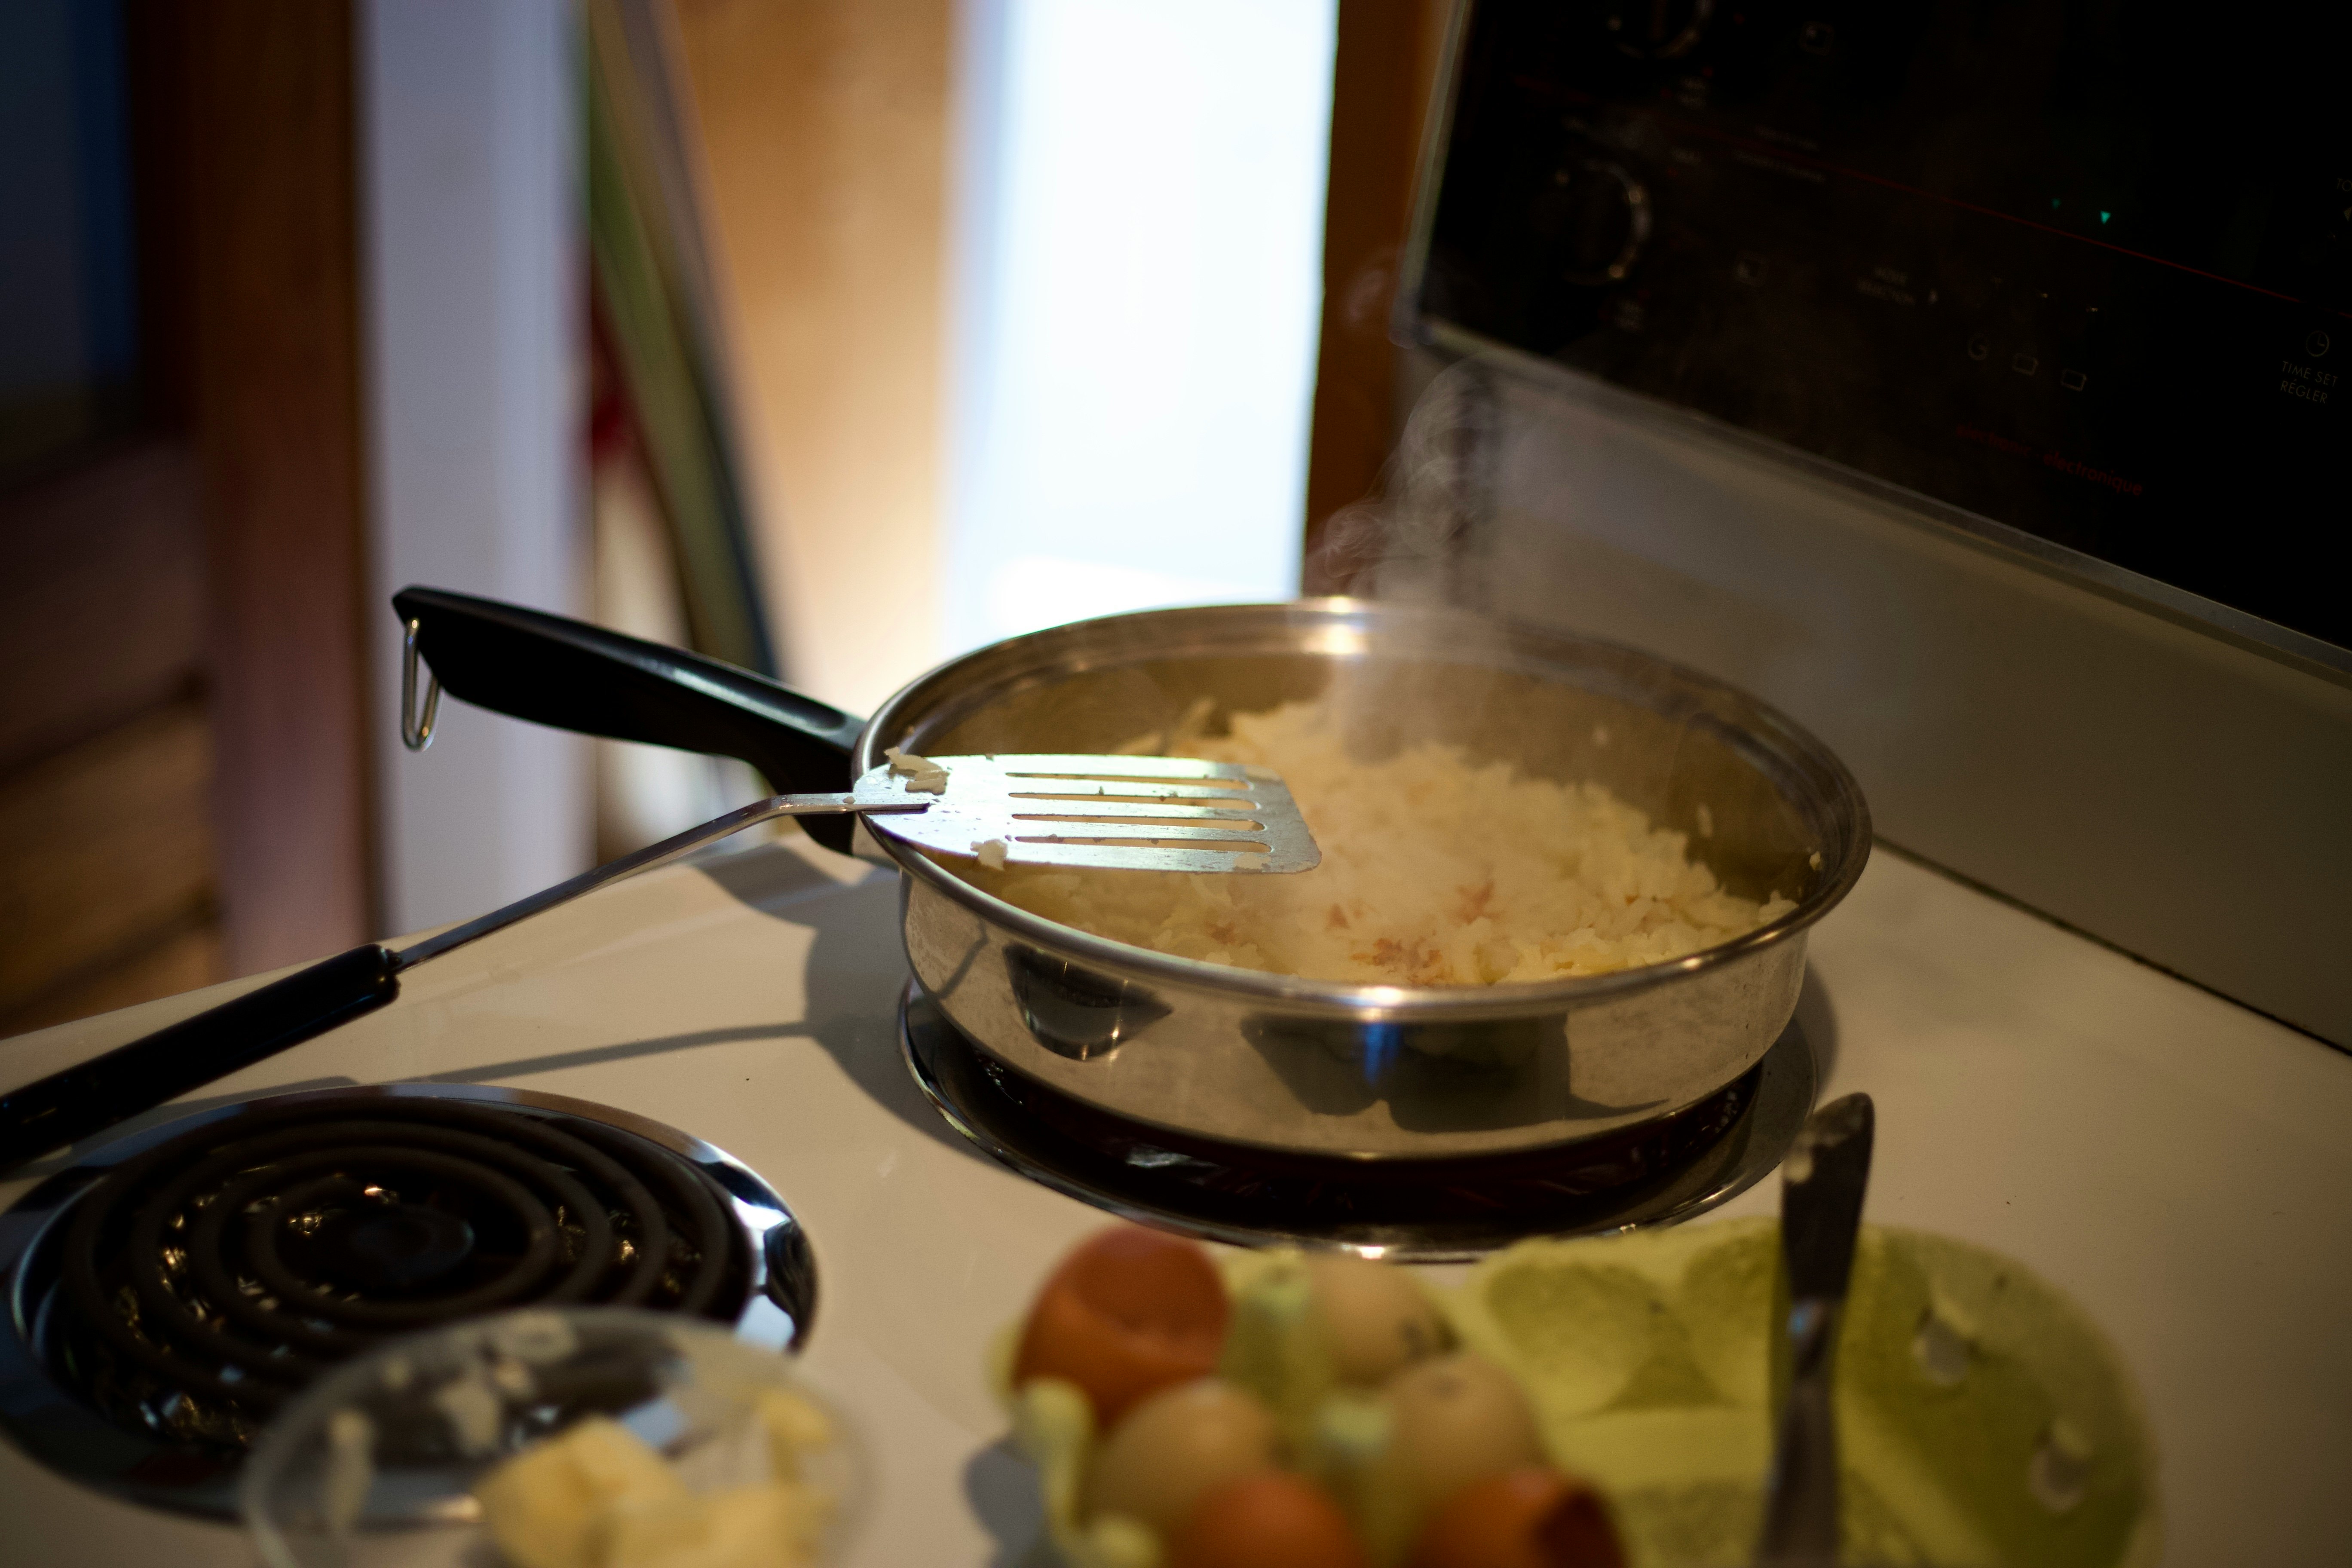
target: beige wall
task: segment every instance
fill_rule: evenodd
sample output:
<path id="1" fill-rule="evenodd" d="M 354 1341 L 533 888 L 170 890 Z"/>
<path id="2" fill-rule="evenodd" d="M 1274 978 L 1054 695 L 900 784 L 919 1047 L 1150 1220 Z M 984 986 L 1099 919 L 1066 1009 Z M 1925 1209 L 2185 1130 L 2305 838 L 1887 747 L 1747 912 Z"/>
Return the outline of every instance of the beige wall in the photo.
<path id="1" fill-rule="evenodd" d="M 787 679 L 830 701 L 865 712 L 935 657 L 935 566 L 941 477 L 951 0 L 676 0 L 685 60 L 702 133 L 720 279 L 765 523 L 763 544 Z"/>

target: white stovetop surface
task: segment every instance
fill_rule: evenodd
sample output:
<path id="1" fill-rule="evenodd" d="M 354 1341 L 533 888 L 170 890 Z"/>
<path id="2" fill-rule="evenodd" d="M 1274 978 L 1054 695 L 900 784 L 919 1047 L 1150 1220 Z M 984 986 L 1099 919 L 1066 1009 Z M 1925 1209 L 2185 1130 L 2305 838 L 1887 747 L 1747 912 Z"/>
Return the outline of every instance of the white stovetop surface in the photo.
<path id="1" fill-rule="evenodd" d="M 2011 1252 L 2070 1290 L 2106 1328 L 2140 1380 L 2160 1448 L 2168 1559 L 2177 1564 L 2352 1562 L 2352 1058 L 1882 852 L 1846 903 L 1818 929 L 1802 1016 L 1825 1061 L 1824 1095 L 1869 1090 L 1880 1117 L 1868 1217 L 1946 1231 Z M 1003 1426 L 982 1382 L 983 1341 L 1015 1314 L 1061 1249 L 1104 1221 L 1097 1212 L 1015 1177 L 962 1145 L 921 1100 L 897 1057 L 893 1005 L 904 975 L 892 876 L 782 842 L 716 863 L 649 874 L 417 970 L 394 1005 L 202 1091 L 198 1099 L 420 1077 L 504 1083 L 614 1104 L 688 1131 L 735 1154 L 778 1187 L 812 1233 L 819 1302 L 806 1368 L 863 1421 L 877 1455 L 878 1503 L 856 1558 L 861 1564 L 1013 1564 L 1029 1560 L 1038 1524 L 1024 1467 L 998 1444 Z M 62 1480 L 0 1445 L 0 1563 L 243 1563 L 252 1560 L 237 1532 L 112 1502 Z M 0 1043 L 0 1084 L 13 1085 L 143 1033 L 226 993 L 224 987 Z M 1778 1185 L 1767 1182 L 1721 1212 L 1771 1213 Z M 30 1183 L 0 1183 L 3 1205 Z"/>

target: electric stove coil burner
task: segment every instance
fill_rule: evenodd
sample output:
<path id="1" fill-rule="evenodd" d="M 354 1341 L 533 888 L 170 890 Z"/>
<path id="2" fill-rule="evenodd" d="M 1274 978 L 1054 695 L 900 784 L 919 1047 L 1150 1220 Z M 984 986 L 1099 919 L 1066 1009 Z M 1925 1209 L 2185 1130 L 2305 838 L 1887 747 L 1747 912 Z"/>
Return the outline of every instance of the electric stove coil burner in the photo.
<path id="1" fill-rule="evenodd" d="M 13 1339 L 0 1340 L 0 1415 L 25 1445 L 58 1468 L 167 1503 L 209 1511 L 226 1500 L 220 1483 L 277 1407 L 331 1366 L 394 1337 L 488 1312 L 537 1304 L 611 1304 L 717 1319 L 782 1348 L 804 1331 L 814 1297 L 806 1243 L 780 1198 L 719 1152 L 663 1127 L 584 1103 L 459 1085 L 293 1094 L 204 1114 L 103 1147 L 0 1217 L 0 1266 Z"/>
<path id="2" fill-rule="evenodd" d="M 197 1128 L 116 1169 L 79 1202 L 59 1258 L 62 1295 L 51 1350 L 65 1374 L 110 1414 L 189 1443 L 245 1447 L 256 1423 L 328 1366 L 398 1334 L 526 1303 L 612 1303 L 732 1319 L 749 1289 L 744 1240 L 708 1182 L 675 1154 L 589 1122 L 566 1128 L 452 1101 L 364 1101 L 288 1106 L 220 1129 Z"/>
<path id="3" fill-rule="evenodd" d="M 1674 1224 L 1727 1202 L 1777 1166 L 1811 1108 L 1816 1081 L 1811 1049 L 1793 1020 L 1757 1068 L 1712 1097 L 1675 1114 L 1577 1143 L 1486 1156 L 1356 1162 L 1203 1140 L 1109 1115 L 1005 1066 L 959 1032 L 912 982 L 900 1001 L 901 1050 L 918 1084 L 951 1126 L 985 1152 L 1025 1176 L 1123 1216 L 1193 1236 L 1242 1244 L 1348 1247 L 1402 1261 L 1465 1260 L 1528 1236 L 1585 1234 Z"/>

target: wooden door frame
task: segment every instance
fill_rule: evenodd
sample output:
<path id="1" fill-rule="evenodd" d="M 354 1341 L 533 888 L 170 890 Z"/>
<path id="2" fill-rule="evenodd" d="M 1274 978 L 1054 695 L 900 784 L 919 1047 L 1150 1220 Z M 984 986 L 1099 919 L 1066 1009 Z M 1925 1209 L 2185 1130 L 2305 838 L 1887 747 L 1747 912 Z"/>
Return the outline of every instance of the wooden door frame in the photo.
<path id="1" fill-rule="evenodd" d="M 1324 247 L 1323 300 L 1307 479 L 1304 589 L 1310 594 L 1345 592 L 1350 565 L 1319 548 L 1333 514 L 1377 492 L 1396 431 L 1396 349 L 1388 333 L 1400 264 L 1411 221 L 1423 126 L 1442 59 L 1454 0 L 1340 0 L 1338 10 Z"/>
<path id="2" fill-rule="evenodd" d="M 193 984 L 312 958 L 365 939 L 375 926 L 364 679 L 352 0 L 220 0 L 199 10 L 171 0 L 127 0 L 123 33 L 141 328 L 138 426 L 56 459 L 42 475 L 0 491 L 0 648 L 30 688 L 0 723 L 0 829 L 24 850 L 0 895 L 0 917 L 31 921 L 43 941 L 0 988 L 0 1033 L 41 1026 Z M 177 822 L 107 825 L 141 812 Z"/>
<path id="3" fill-rule="evenodd" d="M 331 953 L 373 935 L 375 905 L 365 646 L 365 571 L 360 377 L 354 30 L 352 0 L 220 0 L 185 27 L 194 279 L 195 397 L 210 589 L 210 658 L 217 762 L 215 802 L 228 965 L 237 974 Z"/>

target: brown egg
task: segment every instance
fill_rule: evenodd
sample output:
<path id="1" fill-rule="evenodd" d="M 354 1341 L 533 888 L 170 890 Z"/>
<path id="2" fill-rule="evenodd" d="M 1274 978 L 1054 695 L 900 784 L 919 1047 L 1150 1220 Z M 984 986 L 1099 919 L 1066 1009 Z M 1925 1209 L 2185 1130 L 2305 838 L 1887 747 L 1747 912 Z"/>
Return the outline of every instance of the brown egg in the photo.
<path id="1" fill-rule="evenodd" d="M 1389 1448 L 1379 1464 L 1382 1474 L 1408 1489 L 1422 1510 L 1435 1509 L 1467 1484 L 1520 1466 L 1540 1464 L 1543 1458 L 1533 1413 L 1515 1380 L 1492 1363 L 1470 1352 L 1456 1352 L 1415 1363 L 1395 1377 L 1384 1391 L 1393 1430 Z"/>
<path id="2" fill-rule="evenodd" d="M 1139 1400 L 1159 1389 L 1203 1376 L 1215 1368 L 1231 1311 L 1221 1279 L 1204 1250 L 1198 1244 L 1135 1226 L 1122 1226 L 1098 1234 L 1070 1253 L 1044 1286 L 1024 1327 L 1013 1371 L 1015 1385 L 1039 1375 L 1067 1379 L 1087 1393 L 1101 1428 L 1109 1428 Z"/>
<path id="3" fill-rule="evenodd" d="M 1298 1475 L 1282 1470 L 1263 1470 L 1223 1482 L 1203 1493 L 1169 1542 L 1162 1568 L 1368 1568 L 1369 1557 L 1344 1512 L 1326 1492 Z"/>
<path id="4" fill-rule="evenodd" d="M 1274 1415 L 1254 1396 L 1217 1379 L 1203 1379 L 1158 1392 L 1140 1402 L 1111 1432 L 1093 1458 L 1087 1487 L 1087 1512 L 1118 1512 L 1141 1521 L 1167 1537 L 1180 1527 L 1203 1495 L 1221 1483 L 1274 1466 L 1278 1434 Z"/>
<path id="5" fill-rule="evenodd" d="M 1548 1467 L 1528 1465 L 1484 1479 L 1460 1489 L 1428 1519 L 1415 1543 L 1408 1568 L 1623 1568 L 1624 1554 L 1605 1506 L 1591 1488 Z"/>
<path id="6" fill-rule="evenodd" d="M 1341 1381 L 1363 1386 L 1379 1386 L 1408 1363 L 1443 1350 L 1447 1335 L 1436 1307 L 1408 1270 L 1344 1253 L 1313 1256 L 1306 1261 L 1310 1292 L 1330 1332 L 1336 1371 Z"/>

